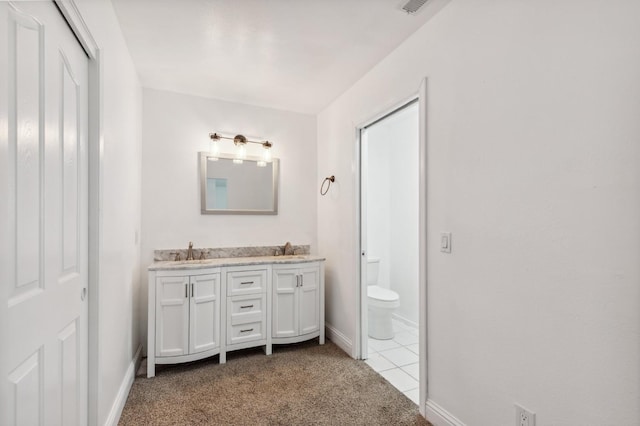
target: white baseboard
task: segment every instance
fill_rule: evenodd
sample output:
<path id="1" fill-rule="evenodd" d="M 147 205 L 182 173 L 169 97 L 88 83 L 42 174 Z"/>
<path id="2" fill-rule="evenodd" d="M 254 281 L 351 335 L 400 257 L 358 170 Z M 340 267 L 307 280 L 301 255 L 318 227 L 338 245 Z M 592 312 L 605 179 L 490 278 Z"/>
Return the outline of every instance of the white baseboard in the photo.
<path id="1" fill-rule="evenodd" d="M 107 418 L 105 422 L 105 426 L 117 426 L 126 402 L 138 368 L 141 362 L 142 349 L 142 345 L 140 345 L 137 350 L 126 372 L 114 402 Z"/>
<path id="2" fill-rule="evenodd" d="M 393 313 L 392 316 L 392 318 L 397 320 L 403 323 L 404 324 L 416 329 L 418 329 L 418 323 L 416 323 L 405 318 L 397 314 L 398 313 Z"/>
<path id="3" fill-rule="evenodd" d="M 467 426 L 442 407 L 436 403 L 432 400 L 427 400 L 426 407 L 426 419 L 430 422 L 435 426 Z"/>
<path id="4" fill-rule="evenodd" d="M 333 342 L 345 352 L 351 356 L 352 356 L 353 346 L 352 341 L 349 339 L 342 333 L 330 324 L 325 323 L 325 329 L 326 337 Z"/>

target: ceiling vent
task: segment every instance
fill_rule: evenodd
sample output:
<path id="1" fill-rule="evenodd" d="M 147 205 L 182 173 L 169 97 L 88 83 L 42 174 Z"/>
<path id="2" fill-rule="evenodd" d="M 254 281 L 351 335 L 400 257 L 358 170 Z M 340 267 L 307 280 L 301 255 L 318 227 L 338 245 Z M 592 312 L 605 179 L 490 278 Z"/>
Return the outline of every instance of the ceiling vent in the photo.
<path id="1" fill-rule="evenodd" d="M 410 0 L 402 7 L 402 11 L 403 10 L 409 14 L 413 14 L 417 12 L 427 1 L 428 0 Z"/>

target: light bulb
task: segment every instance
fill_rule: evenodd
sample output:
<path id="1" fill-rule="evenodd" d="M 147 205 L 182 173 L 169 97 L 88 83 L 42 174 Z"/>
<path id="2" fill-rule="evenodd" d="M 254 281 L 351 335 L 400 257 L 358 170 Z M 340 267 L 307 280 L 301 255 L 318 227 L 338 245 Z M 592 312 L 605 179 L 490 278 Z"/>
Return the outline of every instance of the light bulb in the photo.
<path id="1" fill-rule="evenodd" d="M 208 157 L 209 162 L 210 161 L 217 161 L 219 156 L 220 152 L 219 140 L 211 139 L 209 149 L 210 153 Z"/>
<path id="2" fill-rule="evenodd" d="M 269 148 L 265 148 L 263 152 L 263 161 L 267 163 L 270 163 L 272 160 L 271 149 Z"/>
<path id="3" fill-rule="evenodd" d="M 242 144 L 238 144 L 237 146 L 236 155 L 233 161 L 235 165 L 236 164 L 243 164 L 243 161 L 246 157 L 246 147 Z"/>

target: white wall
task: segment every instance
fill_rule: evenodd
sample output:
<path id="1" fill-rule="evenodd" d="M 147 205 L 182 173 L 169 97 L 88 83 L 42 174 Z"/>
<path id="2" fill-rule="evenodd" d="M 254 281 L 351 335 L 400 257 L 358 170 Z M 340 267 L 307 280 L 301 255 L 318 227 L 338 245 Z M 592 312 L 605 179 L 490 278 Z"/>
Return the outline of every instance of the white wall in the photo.
<path id="1" fill-rule="evenodd" d="M 355 126 L 415 92 L 423 77 L 428 77 L 428 244 L 429 398 L 468 425 L 514 425 L 514 401 L 537 412 L 537 425 L 630 425 L 639 423 L 640 377 L 640 172 L 640 56 L 638 52 L 640 3 L 632 1 L 567 0 L 563 1 L 457 0 L 449 2 L 437 15 L 318 116 L 319 176 L 335 173 L 339 186 L 318 203 L 318 252 L 332 254 L 327 261 L 327 321 L 352 340 L 355 334 L 357 246 L 355 236 Z M 439 253 L 439 231 L 453 231 L 453 254 Z"/>
<path id="2" fill-rule="evenodd" d="M 310 244 L 313 253 L 317 251 L 317 221 L 316 194 L 320 186 L 316 179 L 316 120 L 314 116 L 144 88 L 143 126 L 142 261 L 143 296 L 142 309 L 146 312 L 146 267 L 153 262 L 153 249 L 187 248 L 188 242 L 193 241 L 195 247 L 218 247 L 282 245 L 288 240 L 293 244 Z M 200 188 L 198 168 L 198 152 L 209 150 L 209 132 L 216 132 L 226 135 L 244 134 L 247 138 L 267 139 L 273 143 L 272 156 L 280 159 L 279 208 L 277 215 L 201 215 L 200 210 Z M 222 140 L 221 153 L 233 154 L 235 146 L 232 141 Z M 258 156 L 263 148 L 259 145 L 249 144 L 247 148 L 248 155 Z M 146 337 L 146 313 L 141 322 L 141 333 Z"/>
<path id="3" fill-rule="evenodd" d="M 140 253 L 137 238 L 140 229 L 141 151 L 142 93 L 137 75 L 111 4 L 108 0 L 93 0 L 76 2 L 102 53 L 103 65 L 103 136 L 102 241 L 99 271 L 100 302 L 99 313 L 99 371 L 98 422 L 103 425 L 110 414 L 127 371 L 141 342 L 138 324 L 140 320 L 139 306 L 140 302 Z"/>

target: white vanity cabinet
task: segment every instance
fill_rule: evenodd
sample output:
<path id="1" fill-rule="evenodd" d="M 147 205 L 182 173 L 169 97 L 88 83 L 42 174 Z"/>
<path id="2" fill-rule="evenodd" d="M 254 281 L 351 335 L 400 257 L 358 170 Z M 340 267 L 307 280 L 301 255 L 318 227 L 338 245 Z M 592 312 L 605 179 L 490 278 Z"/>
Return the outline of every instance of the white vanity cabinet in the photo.
<path id="1" fill-rule="evenodd" d="M 226 284 L 226 343 L 225 352 L 257 346 L 265 346 L 265 351 L 267 355 L 271 354 L 270 322 L 267 313 L 268 302 L 269 274 L 270 265 L 262 265 L 258 266 L 242 266 L 225 268 Z M 225 355 L 221 355 L 221 362 L 225 362 Z"/>
<path id="2" fill-rule="evenodd" d="M 274 265 L 272 271 L 272 289 L 273 294 L 272 311 L 272 343 L 276 344 L 283 343 L 293 343 L 320 336 L 320 344 L 324 344 L 324 271 L 322 262 L 310 262 L 290 265 Z"/>
<path id="3" fill-rule="evenodd" d="M 195 271 L 187 275 L 184 271 L 161 271 L 150 273 L 149 294 L 148 361 L 148 377 L 155 376 L 155 364 L 171 363 L 192 361 L 220 353 L 221 346 L 220 337 L 221 313 L 221 273 L 219 268 L 215 269 Z"/>
<path id="4" fill-rule="evenodd" d="M 272 256 L 237 258 L 225 258 L 178 262 L 160 261 L 149 266 L 148 312 L 147 377 L 154 377 L 156 364 L 189 362 L 219 354 L 221 363 L 226 363 L 226 352 L 264 345 L 266 355 L 272 354 L 272 344 L 292 343 L 319 337 L 320 344 L 324 344 L 324 258 L 310 255 L 299 256 Z"/>

